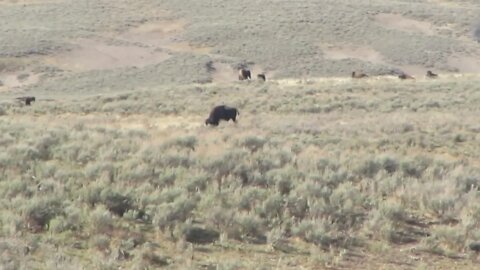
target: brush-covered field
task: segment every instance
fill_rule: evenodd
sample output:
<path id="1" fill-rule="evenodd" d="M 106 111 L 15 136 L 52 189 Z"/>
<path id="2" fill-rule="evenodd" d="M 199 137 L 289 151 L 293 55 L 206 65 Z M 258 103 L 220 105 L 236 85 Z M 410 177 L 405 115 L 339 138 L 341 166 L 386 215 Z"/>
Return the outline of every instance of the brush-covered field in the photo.
<path id="1" fill-rule="evenodd" d="M 476 35 L 480 5 L 475 1 L 410 0 L 233 1 L 131 1 L 8 0 L 0 2 L 0 179 L 0 269 L 276 269 L 476 269 L 480 260 L 474 249 L 480 245 L 480 75 L 480 48 Z M 211 108 L 223 103 L 240 109 L 238 123 L 223 122 L 217 127 L 203 126 Z M 245 66 L 253 70 L 253 75 L 265 71 L 268 81 L 237 81 L 236 68 Z M 401 69 L 418 79 L 403 81 L 386 74 Z M 372 77 L 356 81 L 347 76 L 355 70 L 369 73 Z M 37 97 L 30 107 L 14 99 L 26 95 Z M 423 79 L 426 69 L 440 74 L 438 79 Z"/>
<path id="2" fill-rule="evenodd" d="M 238 83 L 225 87 L 210 85 L 174 86 L 128 94 L 96 97 L 79 101 L 47 102 L 21 107 L 14 105 L 4 106 L 0 120 L 0 165 L 2 263 L 6 269 L 113 268 L 141 269 L 148 267 L 227 269 L 286 269 L 334 267 L 338 268 L 363 267 L 388 269 L 474 267 L 477 255 L 469 249 L 469 244 L 480 240 L 479 228 L 480 208 L 478 189 L 480 182 L 478 103 L 480 99 L 479 77 L 463 77 L 398 84 L 396 80 L 370 79 L 359 82 L 343 79 L 316 81 L 289 81 Z M 237 124 L 223 122 L 218 128 L 204 127 L 203 122 L 212 106 L 226 101 L 240 109 L 240 117 Z"/>

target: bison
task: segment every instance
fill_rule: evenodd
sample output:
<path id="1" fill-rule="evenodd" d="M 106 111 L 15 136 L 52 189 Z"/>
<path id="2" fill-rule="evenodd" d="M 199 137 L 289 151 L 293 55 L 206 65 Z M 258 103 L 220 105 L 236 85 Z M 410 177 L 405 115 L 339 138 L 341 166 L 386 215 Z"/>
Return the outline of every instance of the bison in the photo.
<path id="1" fill-rule="evenodd" d="M 19 97 L 16 99 L 24 102 L 25 102 L 25 105 L 30 106 L 31 104 L 31 102 L 35 102 L 35 97 L 31 96 L 28 96 L 24 97 Z"/>
<path id="2" fill-rule="evenodd" d="M 364 73 L 357 73 L 354 71 L 353 70 L 351 77 L 354 78 L 358 78 L 356 79 L 368 77 L 368 75 Z"/>
<path id="3" fill-rule="evenodd" d="M 403 80 L 408 79 L 416 79 L 412 76 L 404 73 L 400 75 L 399 74 L 398 78 Z"/>
<path id="4" fill-rule="evenodd" d="M 263 74 L 257 74 L 257 79 L 259 80 L 266 81 L 266 77 L 265 74 L 261 73 Z"/>
<path id="5" fill-rule="evenodd" d="M 438 76 L 439 75 L 432 72 L 433 71 L 428 70 L 426 76 L 426 77 L 431 78 L 437 78 Z"/>
<path id="6" fill-rule="evenodd" d="M 223 120 L 228 121 L 231 119 L 235 122 L 236 122 L 236 118 L 239 113 L 237 109 L 233 107 L 229 107 L 224 105 L 220 105 L 213 108 L 209 116 L 205 121 L 205 125 L 209 125 L 218 126 L 220 120 Z"/>
<path id="7" fill-rule="evenodd" d="M 239 76 L 238 74 L 239 80 L 251 80 L 251 74 L 250 70 L 246 69 L 240 69 L 239 72 Z"/>

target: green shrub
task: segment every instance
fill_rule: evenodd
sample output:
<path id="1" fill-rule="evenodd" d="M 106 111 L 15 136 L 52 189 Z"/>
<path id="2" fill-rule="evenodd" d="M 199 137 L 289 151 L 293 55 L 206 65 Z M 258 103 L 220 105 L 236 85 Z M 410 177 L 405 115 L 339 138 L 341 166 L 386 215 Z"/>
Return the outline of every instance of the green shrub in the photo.
<path id="1" fill-rule="evenodd" d="M 24 211 L 25 221 L 28 228 L 33 231 L 38 232 L 47 229 L 50 221 L 57 216 L 64 214 L 63 210 L 62 205 L 58 199 L 33 199 L 26 207 Z"/>
<path id="2" fill-rule="evenodd" d="M 195 151 L 195 147 L 197 146 L 198 142 L 197 138 L 194 136 L 187 136 L 185 137 L 180 137 L 173 140 L 167 142 L 162 145 L 163 148 L 166 149 L 173 147 L 179 149 L 186 149 L 190 150 Z"/>
<path id="3" fill-rule="evenodd" d="M 95 208 L 90 214 L 90 219 L 89 223 L 91 227 L 91 229 L 94 233 L 103 234 L 110 233 L 114 227 L 115 222 L 110 211 L 106 209 L 104 205 L 99 205 L 95 207 Z"/>
<path id="4" fill-rule="evenodd" d="M 168 228 L 172 231 L 176 224 L 185 222 L 191 215 L 197 204 L 196 200 L 192 198 L 186 198 L 182 196 L 178 198 L 174 201 L 170 203 L 165 203 L 158 206 L 154 214 L 152 223 L 157 226 L 163 231 Z"/>
<path id="5" fill-rule="evenodd" d="M 265 216 L 268 220 L 276 219 L 280 219 L 282 218 L 285 204 L 284 198 L 279 194 L 275 194 L 270 195 L 263 203 L 262 206 L 262 211 L 261 216 Z"/>
<path id="6" fill-rule="evenodd" d="M 263 148 L 266 143 L 268 142 L 266 138 L 253 136 L 249 136 L 244 138 L 236 144 L 239 146 L 247 149 L 252 153 L 257 151 Z"/>

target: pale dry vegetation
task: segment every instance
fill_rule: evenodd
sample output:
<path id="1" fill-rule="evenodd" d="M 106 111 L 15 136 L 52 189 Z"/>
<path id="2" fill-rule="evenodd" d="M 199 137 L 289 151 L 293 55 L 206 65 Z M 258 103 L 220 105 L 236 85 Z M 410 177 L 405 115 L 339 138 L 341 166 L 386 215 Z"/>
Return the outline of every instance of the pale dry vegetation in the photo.
<path id="1" fill-rule="evenodd" d="M 175 269 L 305 269 L 337 268 L 388 269 L 475 268 L 479 255 L 470 249 L 472 243 L 480 246 L 480 163 L 479 130 L 480 77 L 450 72 L 479 72 L 478 1 L 412 0 L 231 1 L 69 0 L 9 0 L 0 2 L 0 269 L 153 269 L 164 267 Z M 202 125 L 213 106 L 222 104 L 239 108 L 239 123 L 223 123 L 214 128 Z M 236 68 L 249 67 L 253 76 L 265 71 L 268 81 L 237 81 Z M 386 74 L 403 70 L 416 76 L 417 80 L 404 82 Z M 13 98 L 25 95 L 37 96 L 32 106 L 24 106 Z M 347 77 L 354 70 L 369 73 L 369 79 L 355 81 Z M 428 68 L 441 75 L 436 81 L 422 78 Z"/>
<path id="2" fill-rule="evenodd" d="M 420 266 L 420 262 L 439 263 L 454 259 L 432 260 L 432 254 L 453 258 L 466 267 L 476 255 L 467 249 L 469 244 L 480 240 L 478 187 L 480 179 L 478 141 L 478 79 L 472 77 L 467 80 L 422 81 L 400 84 L 372 79 L 361 82 L 347 80 L 289 84 L 279 82 L 234 84 L 229 87 L 206 85 L 176 87 L 82 100 L 41 102 L 30 107 L 5 104 L 0 121 L 0 143 L 5 150 L 0 154 L 1 232 L 3 242 L 2 263 L 8 268 L 37 268 L 45 265 L 105 268 L 123 266 L 129 268 L 167 266 L 176 268 L 208 266 L 228 269 L 249 268 L 253 266 L 295 268 L 301 265 L 313 268 L 329 266 L 343 267 L 366 263 L 367 258 L 377 264 Z M 217 129 L 201 126 L 211 106 L 225 101 L 240 108 L 240 123 L 222 123 Z M 239 249 L 248 254 L 256 254 L 258 261 L 245 262 L 235 251 Z"/>

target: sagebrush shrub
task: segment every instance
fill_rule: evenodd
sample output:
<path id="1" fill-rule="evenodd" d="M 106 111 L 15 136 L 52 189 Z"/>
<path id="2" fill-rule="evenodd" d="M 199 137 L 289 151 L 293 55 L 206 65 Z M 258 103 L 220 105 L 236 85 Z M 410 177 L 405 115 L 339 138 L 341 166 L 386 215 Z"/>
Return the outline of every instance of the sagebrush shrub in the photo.
<path id="1" fill-rule="evenodd" d="M 64 214 L 62 206 L 60 200 L 54 198 L 50 199 L 41 199 L 35 198 L 25 207 L 24 214 L 27 228 L 35 232 L 38 232 L 47 229 L 50 221 L 57 216 Z"/>

